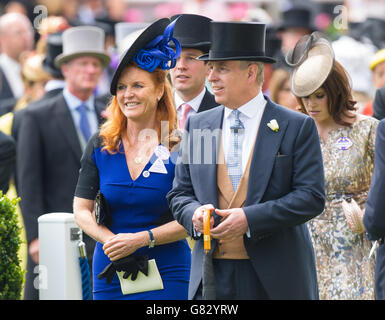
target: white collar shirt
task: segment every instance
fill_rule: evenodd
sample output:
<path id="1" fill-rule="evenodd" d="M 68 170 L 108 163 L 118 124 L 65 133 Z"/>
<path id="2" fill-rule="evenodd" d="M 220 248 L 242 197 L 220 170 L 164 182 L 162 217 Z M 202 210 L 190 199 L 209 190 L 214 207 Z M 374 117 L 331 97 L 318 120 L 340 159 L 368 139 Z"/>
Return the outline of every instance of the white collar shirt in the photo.
<path id="1" fill-rule="evenodd" d="M 64 87 L 63 91 L 63 95 L 67 104 L 77 131 L 82 147 L 85 147 L 86 141 L 85 142 L 83 136 L 80 132 L 80 115 L 78 111 L 77 112 L 77 107 L 82 104 L 86 105 L 87 114 L 87 118 L 90 125 L 91 133 L 94 134 L 98 129 L 98 121 L 97 114 L 95 110 L 95 96 L 91 95 L 87 101 L 83 101 L 78 98 L 70 93 L 67 87 Z"/>
<path id="2" fill-rule="evenodd" d="M 11 58 L 7 55 L 3 53 L 0 56 L 0 65 L 3 71 L 11 89 L 13 93 L 13 94 L 16 98 L 20 98 L 24 93 L 24 86 L 21 75 L 21 64 Z"/>
<path id="3" fill-rule="evenodd" d="M 188 114 L 188 116 L 189 116 L 198 112 L 201 103 L 206 92 L 206 88 L 204 86 L 204 88 L 196 97 L 189 101 L 185 101 L 178 95 L 176 91 L 174 93 L 174 98 L 175 104 L 177 111 L 179 120 L 181 118 L 182 110 L 181 106 L 185 103 L 189 104 L 192 108 Z"/>
<path id="4" fill-rule="evenodd" d="M 252 149 L 259 129 L 262 116 L 267 102 L 262 93 L 261 90 L 258 95 L 237 109 L 240 111 L 240 119 L 245 127 L 244 134 L 242 145 L 242 173 L 245 169 Z M 234 110 L 229 108 L 225 107 L 224 114 L 222 129 L 222 143 L 225 159 L 227 159 L 227 156 L 230 151 L 231 132 L 230 128 L 232 121 L 230 114 Z"/>

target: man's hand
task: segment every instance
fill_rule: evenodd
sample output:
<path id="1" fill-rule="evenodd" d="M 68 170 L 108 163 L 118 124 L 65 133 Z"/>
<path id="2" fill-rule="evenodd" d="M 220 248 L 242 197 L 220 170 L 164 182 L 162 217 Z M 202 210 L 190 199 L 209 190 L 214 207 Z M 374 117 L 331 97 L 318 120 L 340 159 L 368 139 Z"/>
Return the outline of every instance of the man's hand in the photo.
<path id="1" fill-rule="evenodd" d="M 40 239 L 36 238 L 30 242 L 29 247 L 29 254 L 34 263 L 37 264 L 39 263 L 39 240 Z"/>
<path id="2" fill-rule="evenodd" d="M 221 240 L 232 240 L 246 233 L 248 229 L 248 224 L 246 216 L 242 208 L 234 208 L 232 209 L 227 209 L 223 210 L 217 209 L 215 210 L 216 214 L 222 217 L 221 222 L 210 232 L 212 237 Z"/>
<path id="3" fill-rule="evenodd" d="M 192 220 L 194 227 L 196 231 L 203 234 L 203 214 L 205 209 L 214 209 L 214 206 L 211 204 L 206 204 L 196 209 L 193 215 Z M 210 229 L 213 227 L 214 223 L 214 219 L 215 218 L 211 217 L 210 225 Z"/>

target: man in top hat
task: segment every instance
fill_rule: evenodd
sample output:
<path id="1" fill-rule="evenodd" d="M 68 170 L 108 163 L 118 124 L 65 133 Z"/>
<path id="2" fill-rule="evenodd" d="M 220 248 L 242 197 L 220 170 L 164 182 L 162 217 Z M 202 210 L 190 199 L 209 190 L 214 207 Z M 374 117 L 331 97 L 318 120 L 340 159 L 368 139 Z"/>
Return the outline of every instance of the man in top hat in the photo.
<path id="1" fill-rule="evenodd" d="M 318 291 L 313 246 L 305 223 L 323 211 L 325 199 L 322 158 L 316 126 L 311 118 L 278 105 L 262 94 L 263 72 L 264 63 L 274 63 L 273 59 L 265 55 L 265 25 L 260 23 L 222 22 L 211 22 L 211 50 L 197 59 L 208 61 L 210 72 L 208 78 L 219 107 L 189 117 L 186 124 L 173 187 L 167 197 L 174 216 L 197 241 L 193 250 L 189 292 L 189 299 L 318 299 Z M 203 231 L 203 209 L 215 209 L 210 227 L 211 243 Z M 210 243 L 211 247 L 205 255 L 203 242 Z"/>
<path id="2" fill-rule="evenodd" d="M 313 23 L 313 19 L 312 12 L 309 8 L 303 7 L 294 7 L 290 9 L 283 12 L 282 19 L 282 23 L 278 25 L 276 29 L 277 37 L 281 39 L 282 42 L 281 47 L 281 54 L 277 55 L 277 66 L 280 67 L 287 68 L 288 67 L 285 61 L 285 56 L 290 49 L 294 47 L 298 40 L 302 38 L 305 34 L 310 34 L 318 29 Z"/>
<path id="3" fill-rule="evenodd" d="M 72 212 L 72 202 L 80 167 L 80 158 L 90 136 L 96 132 L 101 121 L 100 115 L 105 106 L 97 101 L 93 95 L 104 67 L 109 63 L 110 59 L 104 50 L 104 32 L 99 28 L 92 26 L 68 28 L 62 35 L 63 45 L 63 52 L 54 59 L 56 68 L 60 68 L 65 80 L 65 87 L 60 93 L 42 105 L 35 108 L 27 108 L 21 124 L 17 146 L 17 159 L 18 191 L 21 198 L 21 208 L 26 228 L 26 233 L 30 256 L 34 262 L 38 264 L 38 226 L 37 219 L 40 215 L 52 212 Z M 85 235 L 84 240 L 86 244 L 88 257 L 92 259 L 94 241 Z M 30 278 L 36 277 L 37 269 Z"/>
<path id="4" fill-rule="evenodd" d="M 198 57 L 209 51 L 210 45 L 210 25 L 211 19 L 203 16 L 192 14 L 183 14 L 176 23 L 174 31 L 174 37 L 180 42 L 182 49 L 181 54 L 178 58 L 175 68 L 170 70 L 171 80 L 174 90 L 174 99 L 178 114 L 179 124 L 179 128 L 183 130 L 184 126 L 189 115 L 208 110 L 219 105 L 215 101 L 214 97 L 205 86 L 206 80 L 209 70 L 206 61 L 198 61 Z M 173 22 L 179 15 L 176 15 L 170 18 Z"/>

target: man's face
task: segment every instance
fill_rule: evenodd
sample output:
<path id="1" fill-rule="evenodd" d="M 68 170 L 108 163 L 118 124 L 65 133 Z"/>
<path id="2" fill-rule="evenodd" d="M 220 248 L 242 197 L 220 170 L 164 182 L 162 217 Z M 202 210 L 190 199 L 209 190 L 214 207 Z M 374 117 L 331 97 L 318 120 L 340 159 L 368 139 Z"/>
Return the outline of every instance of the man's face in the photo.
<path id="1" fill-rule="evenodd" d="M 374 68 L 373 73 L 373 83 L 376 89 L 380 88 L 384 86 L 385 86 L 385 61 L 380 63 Z"/>
<path id="2" fill-rule="evenodd" d="M 189 98 L 186 101 L 193 99 L 196 96 L 202 91 L 205 84 L 205 81 L 208 74 L 208 66 L 202 61 L 195 59 L 204 53 L 200 50 L 188 48 L 183 48 L 181 54 L 177 60 L 175 68 L 171 69 L 170 72 L 172 83 L 174 87 L 180 96 Z"/>
<path id="3" fill-rule="evenodd" d="M 229 108 L 235 109 L 241 106 L 251 99 L 250 88 L 255 81 L 250 80 L 249 73 L 249 67 L 242 67 L 240 61 L 228 60 L 230 61 L 210 61 L 208 64 L 210 71 L 208 78 L 217 103 L 221 104 Z"/>
<path id="4" fill-rule="evenodd" d="M 62 71 L 65 78 L 67 84 L 71 92 L 91 92 L 95 89 L 97 85 L 103 69 L 101 60 L 97 58 L 89 56 L 82 56 L 75 58 L 71 59 L 69 62 L 62 65 Z"/>
<path id="5" fill-rule="evenodd" d="M 5 52 L 12 58 L 16 60 L 19 60 L 21 53 L 32 50 L 34 42 L 34 36 L 32 27 L 28 24 L 23 22 L 17 23 L 19 24 L 14 24 L 2 33 L 2 45 Z"/>

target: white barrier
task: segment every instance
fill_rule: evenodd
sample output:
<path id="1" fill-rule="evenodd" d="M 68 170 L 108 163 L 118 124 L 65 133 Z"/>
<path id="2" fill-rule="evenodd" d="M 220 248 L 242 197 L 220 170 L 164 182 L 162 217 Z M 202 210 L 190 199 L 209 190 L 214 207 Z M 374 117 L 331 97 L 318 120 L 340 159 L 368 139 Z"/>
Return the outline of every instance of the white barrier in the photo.
<path id="1" fill-rule="evenodd" d="M 74 220 L 74 215 L 70 213 L 51 213 L 43 215 L 38 218 L 39 228 L 39 300 L 82 300 L 82 292 L 81 275 L 78 257 L 79 259 L 78 241 L 82 239 L 82 232 L 76 224 Z"/>

